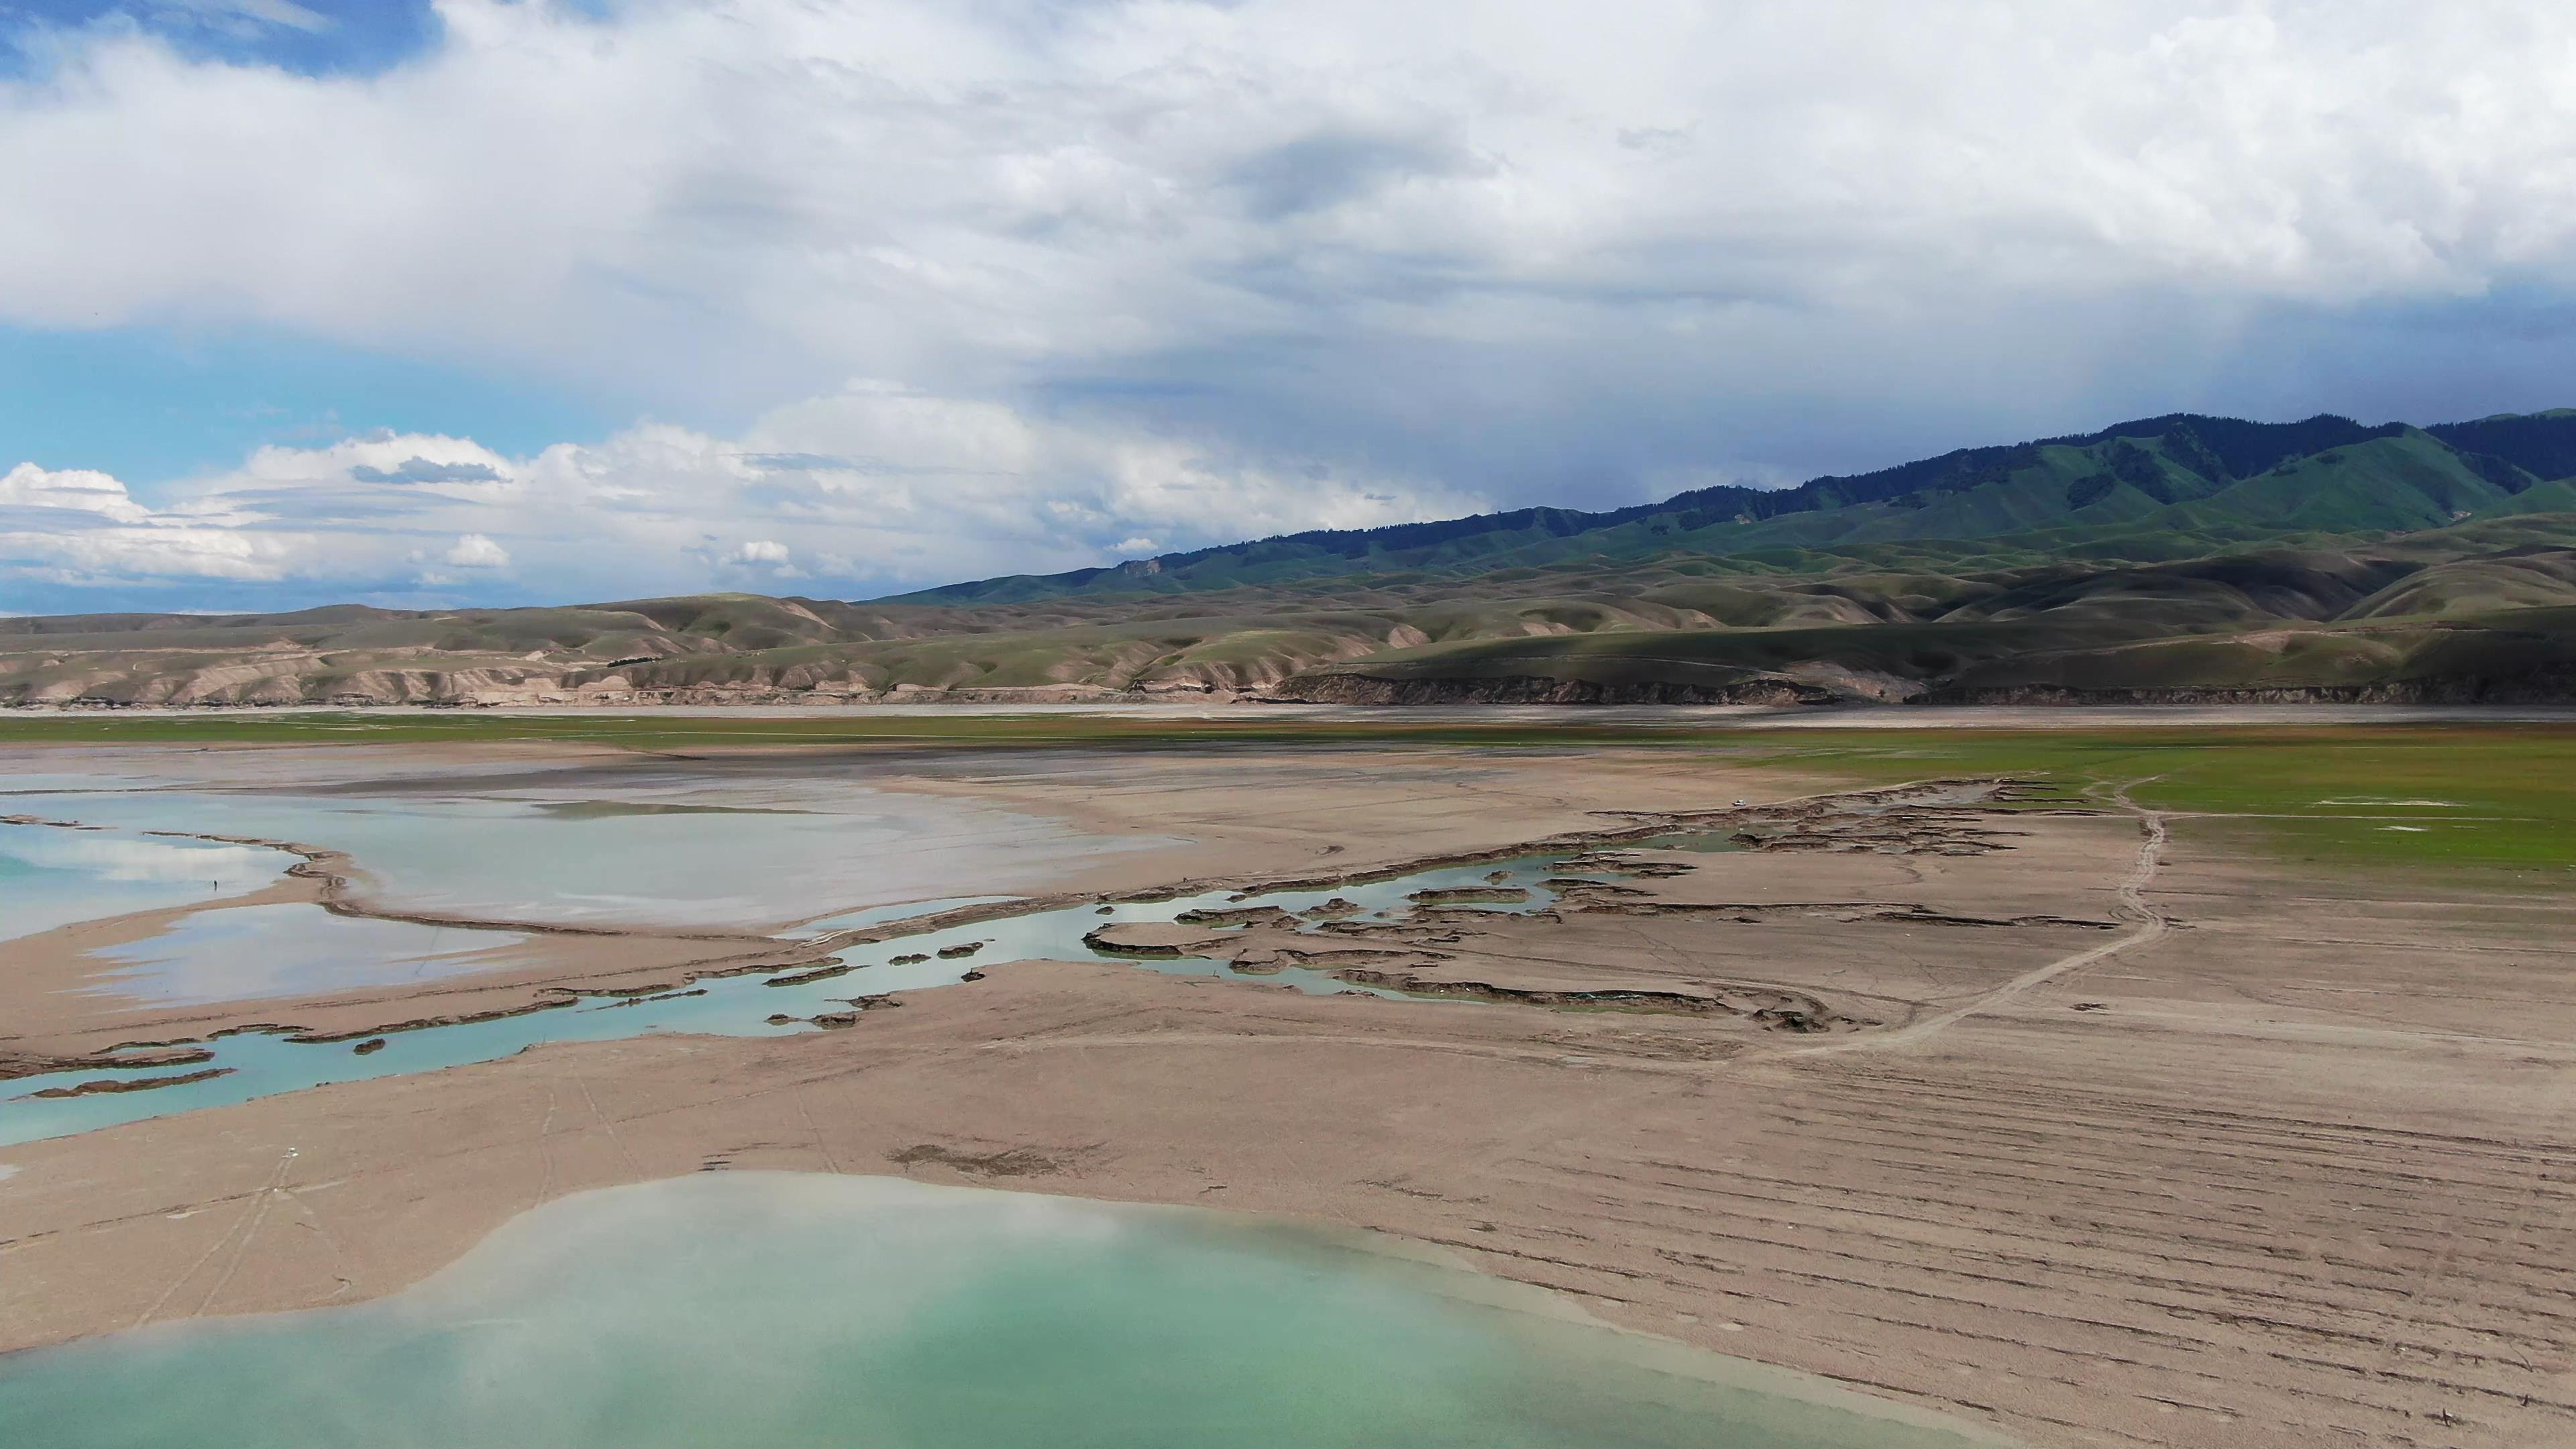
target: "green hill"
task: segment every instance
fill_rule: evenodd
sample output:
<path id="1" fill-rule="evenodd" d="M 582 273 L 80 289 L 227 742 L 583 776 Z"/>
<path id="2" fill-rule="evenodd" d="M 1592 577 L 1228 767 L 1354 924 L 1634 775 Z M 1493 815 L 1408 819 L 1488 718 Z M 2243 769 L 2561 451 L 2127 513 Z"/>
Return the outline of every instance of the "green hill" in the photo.
<path id="1" fill-rule="evenodd" d="M 2174 414 L 2074 436 L 1979 449 L 1771 492 L 1722 486 L 1606 513 L 1542 508 L 1370 530 L 1302 533 L 1058 575 L 1001 577 L 870 602 L 722 595 L 533 609 L 400 611 L 347 606 L 277 615 L 110 615 L 0 620 L 0 702 L 125 704 L 1093 698 L 1183 694 L 1329 700 L 1676 700 L 2576 699 L 2576 410 L 2421 427 L 2320 417 L 2283 425 Z"/>
<path id="2" fill-rule="evenodd" d="M 1639 560 L 1685 555 L 1752 571 L 1821 571 L 1930 545 L 1933 557 L 2005 566 L 2067 555 L 2141 562 L 2197 556 L 2249 543 L 2385 535 L 2533 511 L 2523 500 L 2547 482 L 2576 477 L 2576 411 L 2417 428 L 2395 423 L 2371 428 L 2337 416 L 2279 425 L 2179 414 L 2125 423 L 2091 434 L 1964 450 L 1867 474 L 1821 478 L 1777 492 L 1722 486 L 1683 493 L 1663 502 L 1598 513 L 1542 508 L 1366 530 L 1308 532 L 1055 575 L 1011 576 L 923 591 L 888 602 L 958 605 L 1013 603 L 1083 595 L 1176 593 L 1387 575 L 1462 578 L 1586 559 Z M 2561 486 L 2529 501 L 2576 507 L 2576 486 Z"/>

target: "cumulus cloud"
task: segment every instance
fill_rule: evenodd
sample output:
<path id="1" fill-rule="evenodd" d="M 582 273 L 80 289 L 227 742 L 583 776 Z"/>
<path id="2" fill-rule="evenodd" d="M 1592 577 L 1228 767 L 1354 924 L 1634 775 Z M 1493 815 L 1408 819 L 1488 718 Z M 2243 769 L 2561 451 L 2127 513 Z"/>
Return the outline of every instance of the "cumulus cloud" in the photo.
<path id="1" fill-rule="evenodd" d="M 23 462 L 0 477 L 0 577 L 76 585 L 152 580 L 266 582 L 282 578 L 298 540 L 290 533 L 246 530 L 236 526 L 246 520 L 217 507 L 157 511 L 136 501 L 118 478 L 91 470 L 49 470 Z"/>
<path id="2" fill-rule="evenodd" d="M 20 464 L 0 476 L 0 508 L 68 510 L 94 514 L 120 522 L 133 523 L 147 519 L 151 511 L 134 502 L 121 481 L 100 471 L 76 470 L 49 471 L 29 462 Z"/>
<path id="3" fill-rule="evenodd" d="M 474 533 L 461 536 L 443 555 L 444 562 L 455 567 L 483 569 L 504 568 L 511 562 L 508 552 L 486 535 Z"/>
<path id="4" fill-rule="evenodd" d="M 1153 547 L 1155 537 L 1213 544 L 1251 533 L 1404 521 L 1474 511 L 1484 499 L 1443 486 L 1318 459 L 1254 457 L 1100 419 L 1034 416 L 991 401 L 936 397 L 881 383 L 859 383 L 757 418 L 741 437 L 724 438 L 672 425 L 642 424 L 592 444 L 559 443 L 525 459 L 501 456 L 466 438 L 384 434 L 313 448 L 262 447 L 235 468 L 173 484 L 162 510 L 137 502 L 116 478 L 22 466 L 0 477 L 0 522 L 29 517 L 24 552 L 0 554 L 0 575 L 100 586 L 182 577 L 260 582 L 300 597 L 362 596 L 386 602 L 466 584 L 486 591 L 503 583 L 555 601 L 738 586 L 743 571 L 771 581 L 815 579 L 829 592 L 858 597 L 992 572 L 1074 569 Z"/>
<path id="5" fill-rule="evenodd" d="M 372 483 L 410 483 L 501 482 L 503 477 L 493 465 L 479 462 L 439 463 L 415 456 L 392 468 L 382 468 L 365 464 L 354 464 L 349 471 L 353 480 Z"/>
<path id="6" fill-rule="evenodd" d="M 0 530 L 0 565 L 26 579 L 77 586 L 225 582 L 239 584 L 269 584 L 286 578 L 298 539 L 229 527 L 167 526 L 80 532 Z"/>

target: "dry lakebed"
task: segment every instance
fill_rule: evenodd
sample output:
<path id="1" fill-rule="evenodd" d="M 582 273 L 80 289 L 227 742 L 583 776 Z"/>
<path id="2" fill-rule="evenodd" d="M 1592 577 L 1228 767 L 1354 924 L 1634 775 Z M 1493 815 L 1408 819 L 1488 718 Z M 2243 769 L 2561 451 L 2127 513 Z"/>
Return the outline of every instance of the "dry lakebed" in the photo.
<path id="1" fill-rule="evenodd" d="M 1202 719 L 1149 730 L 1072 715 L 1026 734 L 835 739 L 709 727 L 697 741 L 250 722 L 218 738 L 0 739 L 0 1442 L 39 1444 L 791 1444 L 2480 1445 L 2576 1444 L 2576 900 L 2548 818 L 2512 835 L 2514 775 L 2576 737 L 2561 721 L 2050 726 L 1968 718 L 1954 731 L 1781 731 L 1672 719 L 1586 732 L 1523 718 L 1381 729 L 1304 715 L 1250 733 Z M 2441 784 L 2487 751 L 2500 805 Z"/>

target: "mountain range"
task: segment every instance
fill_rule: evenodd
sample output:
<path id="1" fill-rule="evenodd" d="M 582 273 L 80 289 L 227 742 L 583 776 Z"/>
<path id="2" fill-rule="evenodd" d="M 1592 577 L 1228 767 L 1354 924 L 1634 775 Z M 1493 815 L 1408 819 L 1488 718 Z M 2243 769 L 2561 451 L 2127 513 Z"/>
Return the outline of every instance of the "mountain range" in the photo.
<path id="1" fill-rule="evenodd" d="M 1180 695 L 1387 703 L 1426 701 L 1686 702 L 2280 700 L 2526 701 L 2576 698 L 2576 409 L 2421 427 L 2321 416 L 2285 424 L 2176 413 L 2063 437 L 1980 448 L 1774 491 L 1722 485 L 1611 512 L 1536 508 L 1367 530 L 1307 532 L 1054 575 L 998 577 L 867 602 L 718 595 L 543 608 L 406 611 L 344 606 L 273 615 L 110 614 L 0 619 L 0 702 L 130 704 L 1105 698 Z"/>

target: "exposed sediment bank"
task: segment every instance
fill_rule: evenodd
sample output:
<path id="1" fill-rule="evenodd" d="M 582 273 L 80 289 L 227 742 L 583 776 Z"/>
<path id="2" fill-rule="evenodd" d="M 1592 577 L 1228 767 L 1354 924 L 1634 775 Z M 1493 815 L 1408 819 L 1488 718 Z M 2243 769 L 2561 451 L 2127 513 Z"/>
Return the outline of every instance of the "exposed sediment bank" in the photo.
<path id="1" fill-rule="evenodd" d="M 890 1011 L 845 978 L 835 1031 L 771 1038 L 665 1037 L 550 1045 L 464 1069 L 337 1085 L 0 1151 L 0 1347 L 176 1318 L 350 1301 L 417 1281 L 523 1207 L 588 1187 L 732 1168 L 884 1173 L 1122 1200 L 1210 1205 L 1390 1231 L 1573 1296 L 1603 1318 L 1966 1416 L 2039 1446 L 2416 1444 L 2511 1449 L 2576 1437 L 2575 1353 L 2562 1329 L 2576 1219 L 2555 1209 L 2576 1159 L 2561 1109 L 2576 1078 L 2576 993 L 2560 961 L 2576 912 L 2564 892 L 2335 875 L 2246 852 L 2241 837 L 2104 798 L 1921 800 L 1814 822 L 1734 819 L 1733 797 L 1817 792 L 1819 783 L 1647 761 L 1623 797 L 1612 774 L 1497 771 L 1450 759 L 1374 817 L 1317 794 L 1309 760 L 1237 750 L 1210 775 L 1093 775 L 1078 786 L 1138 820 L 1281 806 L 1277 838 L 1202 881 L 1311 883 L 1315 932 L 1292 934 L 1256 900 L 1214 903 L 1180 930 L 1235 940 L 1239 965 L 1390 972 L 1424 993 L 1521 992 L 1498 1009 L 1292 991 L 1094 961 L 995 963 L 971 987 L 899 993 Z M 1532 913 L 1432 902 L 1399 922 L 1328 908 L 1347 882 L 1436 858 L 1473 873 L 1539 838 L 1652 865 Z M 1691 817 L 1745 843 L 1715 856 L 1644 843 Z M 1587 1009 L 1584 995 L 1704 1001 L 1724 1009 Z M 1473 802 L 1438 840 L 1416 819 L 1464 796 Z M 1818 1008 L 1848 1022 L 1820 1033 L 1786 1019 Z"/>
<path id="2" fill-rule="evenodd" d="M 1897 843 L 1955 853 L 1993 849 L 1991 834 L 1960 822 L 1959 810 L 2011 792 L 2010 782 L 1956 780 L 1848 792 L 1700 816 L 1652 817 L 1552 841 L 1291 882 L 1186 883 L 1137 893 L 1159 901 L 1285 899 L 1296 905 L 1330 892 L 1314 919 L 1276 905 L 1183 906 L 1162 920 L 1134 902 L 1102 904 L 1130 919 L 1070 936 L 1089 897 L 993 902 L 808 937 L 802 950 L 834 953 L 811 965 L 792 959 L 765 961 L 762 989 L 799 991 L 859 970 L 878 990 L 846 1003 L 858 1008 L 889 996 L 884 971 L 908 962 L 956 962 L 980 956 L 993 940 L 954 933 L 986 923 L 1016 935 L 1010 960 L 1102 953 L 1134 959 L 1224 963 L 1241 974 L 1273 976 L 1292 970 L 1329 981 L 1412 996 L 1575 1010 L 1690 1010 L 1746 1017 L 1761 1025 L 1816 1031 L 1854 1022 L 1811 1001 L 1732 984 L 1693 994 L 1655 990 L 1522 988 L 1490 981 L 1431 980 L 1419 973 L 1454 960 L 1453 945 L 1485 931 L 1497 912 L 1621 910 L 1625 901 L 1575 895 L 1600 877 L 1556 880 L 1551 873 L 1577 868 L 1643 878 L 1686 874 L 1688 864 L 1637 859 L 1603 847 L 1622 840 L 1648 846 L 1687 826 L 1721 826 L 1772 850 L 1884 848 Z M 155 1100 L 153 1115 L 344 1080 L 481 1061 L 551 1039 L 589 1039 L 671 1029 L 741 1032 L 752 1025 L 845 1027 L 853 1013 L 790 1007 L 773 1010 L 732 993 L 706 1011 L 660 1012 L 605 1023 L 595 1015 L 598 996 L 624 1007 L 710 995 L 702 983 L 747 973 L 737 960 L 721 960 L 685 971 L 680 979 L 590 992 L 549 985 L 536 998 L 483 1011 L 322 1029 L 264 1021 L 216 1031 L 208 1040 L 263 1034 L 276 1042 L 221 1054 L 221 1069 L 187 1078 L 194 1083 L 253 1069 L 208 1102 Z M 592 1010 L 496 1038 L 432 1043 L 425 1053 L 379 1063 L 287 1061 L 277 1051 L 368 1039 L 370 1056 L 395 1036 L 516 1021 L 536 1013 L 585 1005 Z M 22 1140 L 106 1125 L 97 1112 L 59 1120 L 0 1122 L 0 1137 Z M 124 1089 L 94 1080 L 52 1080 L 30 1094 L 43 1100 Z M 125 1067 L 113 1049 L 85 1060 L 56 1059 L 56 1078 Z M 852 952 L 887 940 L 924 944 L 877 967 Z M 1379 899 L 1374 919 L 1349 920 L 1343 891 Z M 1448 883 L 1497 858 L 1519 862 L 1466 887 Z M 1318 939 L 1340 937 L 1358 950 Z"/>

